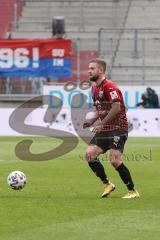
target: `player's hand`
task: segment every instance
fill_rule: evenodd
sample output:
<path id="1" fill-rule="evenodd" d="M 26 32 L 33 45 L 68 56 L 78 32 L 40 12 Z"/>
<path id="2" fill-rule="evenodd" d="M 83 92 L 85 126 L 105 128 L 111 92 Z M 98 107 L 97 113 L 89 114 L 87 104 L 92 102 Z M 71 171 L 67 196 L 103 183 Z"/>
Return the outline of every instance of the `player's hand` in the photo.
<path id="1" fill-rule="evenodd" d="M 99 132 L 103 130 L 103 125 L 98 125 L 94 127 L 92 131 L 93 132 Z"/>
<path id="2" fill-rule="evenodd" d="M 87 128 L 91 126 L 92 124 L 92 122 L 90 121 L 84 121 L 83 126 L 83 128 Z"/>

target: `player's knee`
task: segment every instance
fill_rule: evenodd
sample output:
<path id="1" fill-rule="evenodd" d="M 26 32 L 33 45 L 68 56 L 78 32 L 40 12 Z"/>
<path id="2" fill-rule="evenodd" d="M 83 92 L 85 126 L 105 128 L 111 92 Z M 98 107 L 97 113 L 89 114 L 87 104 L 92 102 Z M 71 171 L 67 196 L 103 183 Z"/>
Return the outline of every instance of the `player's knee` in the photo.
<path id="1" fill-rule="evenodd" d="M 86 161 L 88 162 L 93 161 L 96 157 L 96 156 L 93 150 L 87 150 L 85 156 Z"/>
<path id="2" fill-rule="evenodd" d="M 111 164 L 114 166 L 116 165 L 116 162 L 113 156 L 110 156 L 109 159 Z"/>
<path id="3" fill-rule="evenodd" d="M 109 157 L 110 163 L 111 163 L 113 167 L 117 168 L 121 162 L 121 155 L 119 151 L 114 151 L 114 150 L 110 152 L 110 156 Z"/>

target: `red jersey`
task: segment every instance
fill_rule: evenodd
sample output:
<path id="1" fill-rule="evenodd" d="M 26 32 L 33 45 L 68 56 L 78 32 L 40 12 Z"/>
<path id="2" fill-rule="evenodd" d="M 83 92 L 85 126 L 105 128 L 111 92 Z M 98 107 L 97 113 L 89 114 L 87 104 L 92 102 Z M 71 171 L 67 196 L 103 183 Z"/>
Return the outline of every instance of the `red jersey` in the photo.
<path id="1" fill-rule="evenodd" d="M 123 130 L 128 131 L 128 125 L 124 102 L 122 93 L 121 92 L 115 83 L 109 80 L 106 79 L 102 81 L 102 83 L 98 86 L 96 85 L 92 86 L 92 97 L 94 105 L 98 111 L 99 117 L 101 120 L 107 115 L 111 108 L 113 102 L 120 102 L 121 104 L 120 111 L 112 121 L 104 126 L 104 130 L 108 130 L 109 131 L 119 129 Z"/>

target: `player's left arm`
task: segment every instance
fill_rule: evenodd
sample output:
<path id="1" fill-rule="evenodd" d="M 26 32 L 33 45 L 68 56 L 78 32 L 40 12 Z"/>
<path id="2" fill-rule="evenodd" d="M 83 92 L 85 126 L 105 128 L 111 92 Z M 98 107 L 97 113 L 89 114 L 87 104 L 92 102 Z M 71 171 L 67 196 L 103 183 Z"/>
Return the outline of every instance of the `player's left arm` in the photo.
<path id="1" fill-rule="evenodd" d="M 107 88 L 105 88 L 105 92 L 106 98 L 110 101 L 111 107 L 108 113 L 102 121 L 101 124 L 103 125 L 110 124 L 112 122 L 119 112 L 121 108 L 121 102 L 122 96 L 120 90 L 114 86 L 110 86 Z"/>
<path id="2" fill-rule="evenodd" d="M 101 123 L 94 127 L 93 132 L 101 131 L 103 129 L 104 125 L 109 124 L 116 116 L 119 112 L 120 110 L 120 102 L 114 102 L 113 101 L 112 106 L 110 110 L 103 120 L 102 119 Z"/>
<path id="3" fill-rule="evenodd" d="M 106 116 L 101 122 L 102 125 L 109 124 L 111 121 L 112 123 L 112 120 L 116 117 L 120 110 L 121 105 L 120 102 L 113 102 L 110 110 Z"/>

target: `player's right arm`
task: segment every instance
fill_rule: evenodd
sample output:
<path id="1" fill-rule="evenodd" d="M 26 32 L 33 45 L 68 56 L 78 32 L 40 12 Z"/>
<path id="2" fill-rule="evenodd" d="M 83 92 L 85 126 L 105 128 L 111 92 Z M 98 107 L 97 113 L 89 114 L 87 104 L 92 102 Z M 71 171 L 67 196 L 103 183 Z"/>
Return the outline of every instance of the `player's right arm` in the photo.
<path id="1" fill-rule="evenodd" d="M 83 128 L 87 128 L 92 126 L 99 118 L 99 115 L 97 110 L 96 110 L 92 112 L 88 112 L 86 115 L 85 119 L 83 123 Z"/>

